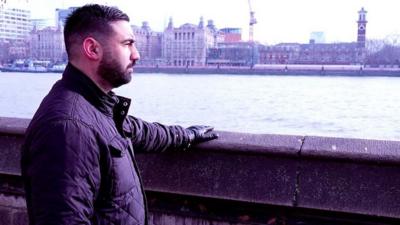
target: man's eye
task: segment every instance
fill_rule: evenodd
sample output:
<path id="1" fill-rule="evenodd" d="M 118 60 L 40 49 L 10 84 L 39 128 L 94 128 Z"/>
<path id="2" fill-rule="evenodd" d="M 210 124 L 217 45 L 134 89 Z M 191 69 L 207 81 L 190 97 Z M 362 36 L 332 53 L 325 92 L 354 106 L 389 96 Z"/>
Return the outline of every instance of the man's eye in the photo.
<path id="1" fill-rule="evenodd" d="M 126 42 L 126 45 L 130 46 L 134 45 L 134 41 L 128 41 L 130 42 Z"/>

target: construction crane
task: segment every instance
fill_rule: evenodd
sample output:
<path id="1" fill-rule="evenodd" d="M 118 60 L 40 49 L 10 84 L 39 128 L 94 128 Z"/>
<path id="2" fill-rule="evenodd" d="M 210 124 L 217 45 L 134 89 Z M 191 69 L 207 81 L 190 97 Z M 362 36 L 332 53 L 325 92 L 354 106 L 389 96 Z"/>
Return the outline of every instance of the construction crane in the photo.
<path id="1" fill-rule="evenodd" d="M 249 42 L 253 42 L 254 40 L 253 41 L 254 36 L 253 38 L 254 28 L 254 24 L 258 23 L 257 22 L 257 21 L 254 15 L 255 13 L 252 9 L 251 4 L 251 0 L 248 0 L 249 10 L 250 14 L 249 29 Z"/>

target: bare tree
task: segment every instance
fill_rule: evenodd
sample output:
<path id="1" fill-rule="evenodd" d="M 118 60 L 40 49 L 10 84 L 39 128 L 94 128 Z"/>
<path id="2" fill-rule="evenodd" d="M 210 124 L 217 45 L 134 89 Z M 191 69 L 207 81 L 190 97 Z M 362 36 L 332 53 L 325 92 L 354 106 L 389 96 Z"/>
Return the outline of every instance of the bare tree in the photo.
<path id="1" fill-rule="evenodd" d="M 379 65 L 388 65 L 392 66 L 395 65 L 400 66 L 400 34 L 393 34 L 388 36 L 384 39 L 368 40 L 366 46 L 366 64 L 378 66 Z"/>

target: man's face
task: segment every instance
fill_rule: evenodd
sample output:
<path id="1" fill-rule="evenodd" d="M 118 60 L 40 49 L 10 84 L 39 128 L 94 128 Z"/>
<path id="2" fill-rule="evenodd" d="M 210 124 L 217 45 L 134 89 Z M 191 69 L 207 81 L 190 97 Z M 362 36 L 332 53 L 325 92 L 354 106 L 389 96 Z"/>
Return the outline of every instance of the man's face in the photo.
<path id="1" fill-rule="evenodd" d="M 135 40 L 131 27 L 127 21 L 117 21 L 115 22 L 111 22 L 110 25 L 114 32 L 107 37 L 105 42 L 103 46 L 103 55 L 98 68 L 98 73 L 103 80 L 108 83 L 111 87 L 115 88 L 125 84 L 129 83 L 131 79 L 131 75 L 133 71 L 133 67 L 135 63 L 140 57 L 138 52 L 134 44 Z"/>

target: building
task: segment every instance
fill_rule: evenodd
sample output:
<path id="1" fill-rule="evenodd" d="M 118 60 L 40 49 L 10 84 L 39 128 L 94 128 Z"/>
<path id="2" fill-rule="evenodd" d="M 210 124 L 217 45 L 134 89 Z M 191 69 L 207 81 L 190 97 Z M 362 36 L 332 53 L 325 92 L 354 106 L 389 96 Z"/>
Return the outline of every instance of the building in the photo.
<path id="1" fill-rule="evenodd" d="M 1 41 L 0 42 L 0 65 L 7 62 L 9 60 L 9 56 L 8 51 L 9 53 L 10 44 L 9 42 Z"/>
<path id="2" fill-rule="evenodd" d="M 291 43 L 282 43 L 275 45 L 260 47 L 260 63 L 263 64 L 340 64 L 344 65 L 353 64 L 362 64 L 365 57 L 364 54 L 365 49 L 359 47 L 357 42 L 343 43 L 334 43 L 318 44 L 311 41 L 307 44 Z"/>
<path id="3" fill-rule="evenodd" d="M 260 56 L 259 63 L 264 64 L 292 64 L 296 62 L 300 57 L 300 49 L 301 44 L 295 43 L 280 43 L 280 44 L 268 46 L 260 46 L 259 52 Z"/>
<path id="4" fill-rule="evenodd" d="M 357 23 L 357 30 L 358 28 L 357 35 L 357 41 L 358 47 L 363 48 L 365 48 L 366 38 L 366 23 L 367 25 L 366 15 L 367 11 L 363 10 L 365 9 L 363 8 L 358 12 L 359 16 Z"/>
<path id="5" fill-rule="evenodd" d="M 291 62 L 297 64 L 357 64 L 362 62 L 361 51 L 362 50 L 358 47 L 358 43 L 353 42 L 351 43 L 335 43 L 319 44 L 313 43 L 300 45 L 300 50 L 298 59 Z"/>
<path id="6" fill-rule="evenodd" d="M 206 27 L 202 17 L 198 25 L 186 23 L 176 29 L 173 25 L 172 17 L 170 20 L 168 26 L 163 33 L 162 46 L 162 50 L 163 64 L 169 66 L 181 66 L 185 67 L 192 66 L 205 66 L 206 64 L 207 53 L 210 48 L 215 47 L 218 42 L 223 40 L 223 36 L 218 32 L 213 23 L 209 21 L 209 23 Z"/>
<path id="7" fill-rule="evenodd" d="M 224 42 L 225 36 L 224 38 L 224 33 L 219 30 L 214 24 L 214 21 L 212 20 L 208 20 L 207 24 L 207 28 L 213 35 L 213 46 L 217 46 L 218 43 Z"/>
<path id="8" fill-rule="evenodd" d="M 161 55 L 162 39 L 162 33 L 153 31 L 151 29 L 147 22 L 143 22 L 141 27 L 136 26 L 132 26 L 133 32 L 136 38 L 136 42 L 135 44 L 140 54 L 140 59 L 137 64 L 148 66 L 153 66 L 158 65 L 162 63 Z"/>
<path id="9" fill-rule="evenodd" d="M 260 63 L 265 64 L 346 64 L 364 64 L 366 55 L 365 51 L 366 31 L 366 12 L 363 7 L 358 13 L 359 17 L 357 23 L 357 38 L 355 42 L 341 43 L 324 43 L 324 36 L 322 32 L 314 32 L 311 36 L 309 44 L 289 43 L 291 44 L 283 43 L 276 45 L 260 47 Z"/>
<path id="10" fill-rule="evenodd" d="M 30 42 L 31 56 L 30 54 L 31 59 L 38 60 L 49 61 L 53 63 L 61 62 L 65 62 L 67 59 L 65 48 L 63 33 L 63 28 L 61 25 L 57 27 L 49 27 L 39 30 L 35 29 L 31 31 L 30 36 Z"/>
<path id="11" fill-rule="evenodd" d="M 366 24 L 367 24 L 366 17 L 366 12 L 363 7 L 358 13 L 357 30 L 357 37 L 356 42 L 340 43 L 332 43 L 320 44 L 317 42 L 310 40 L 310 44 L 302 44 L 300 47 L 300 54 L 298 60 L 295 61 L 295 63 L 304 64 L 363 64 L 365 60 Z"/>
<path id="12" fill-rule="evenodd" d="M 219 43 L 216 47 L 210 48 L 207 55 L 207 65 L 212 66 L 249 66 L 251 67 L 258 63 L 259 55 L 258 47 L 259 45 L 253 42 L 225 42 Z"/>
<path id="13" fill-rule="evenodd" d="M 0 50 L 4 53 L 0 54 L 0 62 L 4 62 L 14 60 L 20 58 L 25 58 L 29 55 L 29 50 L 27 40 L 30 31 L 32 27 L 30 20 L 31 15 L 30 11 L 25 9 L 19 8 L 7 8 L 6 6 L 0 9 L 0 46 L 5 47 Z"/>
<path id="14" fill-rule="evenodd" d="M 13 60 L 28 58 L 30 54 L 29 44 L 28 40 L 23 40 L 25 41 L 14 41 L 10 43 L 8 50 L 8 54 L 7 61 L 15 61 Z"/>
<path id="15" fill-rule="evenodd" d="M 219 30 L 223 33 L 224 37 L 224 41 L 222 42 L 228 43 L 237 42 L 241 42 L 242 40 L 242 30 L 239 28 L 223 28 Z"/>
<path id="16" fill-rule="evenodd" d="M 32 28 L 32 23 L 31 25 L 30 18 L 31 14 L 29 10 L 14 8 L 0 8 L 0 41 L 24 41 L 27 37 L 29 33 Z"/>

